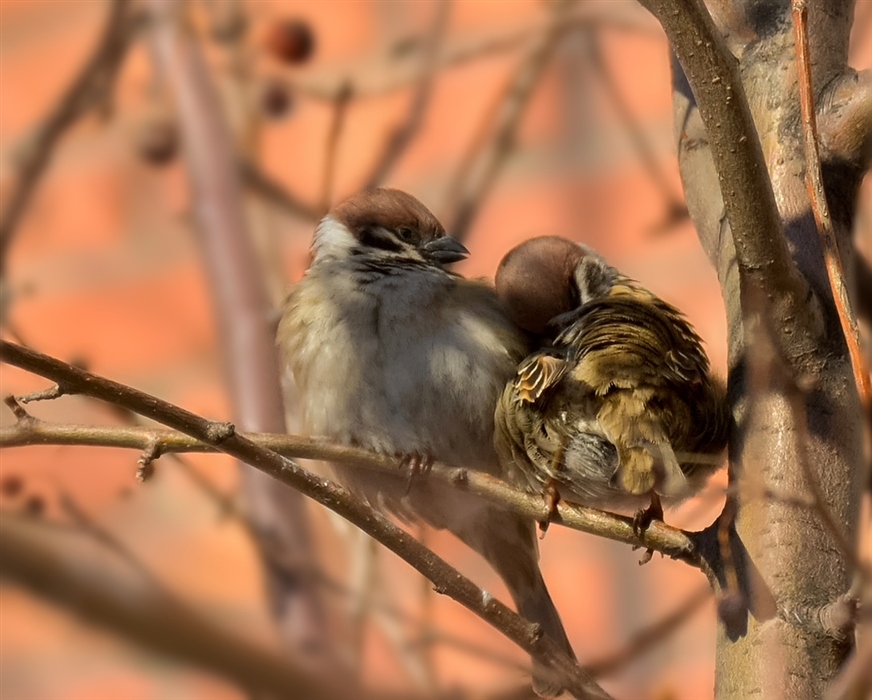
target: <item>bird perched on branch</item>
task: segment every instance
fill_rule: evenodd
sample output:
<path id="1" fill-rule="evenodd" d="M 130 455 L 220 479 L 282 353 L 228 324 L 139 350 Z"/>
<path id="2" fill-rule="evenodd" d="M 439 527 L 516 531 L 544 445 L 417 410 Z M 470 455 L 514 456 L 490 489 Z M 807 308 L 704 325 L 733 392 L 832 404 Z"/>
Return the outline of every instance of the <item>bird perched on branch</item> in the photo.
<path id="1" fill-rule="evenodd" d="M 518 484 L 594 508 L 624 511 L 650 507 L 637 513 L 637 526 L 646 527 L 652 517 L 662 518 L 660 496 L 674 503 L 695 493 L 721 462 L 719 456 L 726 446 L 730 416 L 723 383 L 712 375 L 698 335 L 678 310 L 619 272 L 590 248 L 559 237 L 541 237 L 525 242 L 505 255 L 496 275 L 496 291 L 518 325 L 541 339 L 544 346 L 526 358 L 504 389 L 496 410 L 495 446 L 503 464 Z"/>
<path id="2" fill-rule="evenodd" d="M 277 337 L 298 394 L 305 432 L 397 457 L 404 463 L 423 469 L 434 460 L 499 476 L 502 471 L 493 446 L 494 408 L 506 382 L 529 349 L 526 338 L 514 327 L 490 284 L 464 279 L 443 268 L 468 256 L 466 248 L 450 237 L 430 211 L 411 195 L 393 189 L 370 189 L 348 198 L 323 219 L 315 232 L 312 263 L 303 280 L 289 293 Z M 352 491 L 391 514 L 450 530 L 491 564 L 506 584 L 521 614 L 536 623 L 572 657 L 572 650 L 540 572 L 534 525 L 498 507 L 435 480 L 417 479 L 409 489 L 409 476 L 399 470 L 395 476 L 334 464 L 335 471 Z M 541 694 L 556 694 L 561 689 L 544 667 L 534 667 L 534 686 Z"/>

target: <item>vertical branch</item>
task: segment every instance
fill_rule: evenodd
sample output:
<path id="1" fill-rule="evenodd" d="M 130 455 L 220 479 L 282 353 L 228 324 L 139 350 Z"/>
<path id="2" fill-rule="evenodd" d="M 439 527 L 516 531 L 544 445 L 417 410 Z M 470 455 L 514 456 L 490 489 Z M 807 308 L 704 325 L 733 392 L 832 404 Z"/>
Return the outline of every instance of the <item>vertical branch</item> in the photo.
<path id="1" fill-rule="evenodd" d="M 179 4 L 150 0 L 154 19 L 153 44 L 155 59 L 165 75 L 175 96 L 202 250 L 212 294 L 236 422 L 244 429 L 281 432 L 285 429 L 278 360 L 270 319 L 271 309 L 261 278 L 261 270 L 246 225 L 240 181 L 230 133 L 201 52 L 192 36 L 179 22 Z M 287 640 L 303 650 L 323 650 L 326 646 L 324 618 L 312 579 L 305 573 L 311 571 L 312 552 L 302 496 L 293 490 L 279 487 L 262 474 L 246 467 L 242 472 L 251 517 L 258 530 L 261 550 L 282 552 L 298 574 L 293 581 L 284 573 L 269 569 L 269 579 L 275 615 Z"/>
<path id="2" fill-rule="evenodd" d="M 473 148 L 463 161 L 448 199 L 453 210 L 448 229 L 453 237 L 463 240 L 467 234 L 478 210 L 489 192 L 505 162 L 514 150 L 517 130 L 526 107 L 559 41 L 571 3 L 567 0 L 557 0 L 551 7 L 548 23 L 527 54 L 522 57 L 518 71 L 506 87 L 493 114 L 491 128 L 484 130 L 480 134 L 492 133 L 477 176 L 472 172 L 475 152 L 478 148 L 478 139 L 473 143 Z"/>
<path id="3" fill-rule="evenodd" d="M 845 338 L 854 378 L 863 408 L 869 420 L 872 415 L 872 389 L 869 371 L 862 352 L 858 327 L 849 296 L 835 232 L 826 197 L 821 169 L 809 50 L 806 0 L 792 0 L 792 10 L 796 40 L 799 90 L 806 163 L 806 180 L 814 216 L 823 249 L 827 273 L 841 327 Z"/>
<path id="4" fill-rule="evenodd" d="M 423 122 L 429 102 L 438 67 L 439 49 L 444 37 L 451 6 L 451 0 L 441 0 L 436 9 L 433 25 L 423 50 L 422 65 L 420 80 L 412 101 L 409 113 L 404 123 L 396 127 L 387 141 L 381 155 L 370 173 L 365 179 L 365 188 L 375 187 L 384 181 L 409 145 Z"/>
<path id="5" fill-rule="evenodd" d="M 346 82 L 340 88 L 333 101 L 333 112 L 325 149 L 324 166 L 320 204 L 320 213 L 324 216 L 329 210 L 333 199 L 335 187 L 335 175 L 339 149 L 339 144 L 344 127 L 349 103 L 353 95 L 352 83 Z"/>

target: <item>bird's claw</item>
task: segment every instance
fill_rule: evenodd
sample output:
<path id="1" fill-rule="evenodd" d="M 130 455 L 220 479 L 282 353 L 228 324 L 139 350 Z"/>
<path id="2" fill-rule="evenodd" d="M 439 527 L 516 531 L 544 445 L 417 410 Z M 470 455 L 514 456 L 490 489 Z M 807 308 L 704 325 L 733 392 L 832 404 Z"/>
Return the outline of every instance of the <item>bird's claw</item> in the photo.
<path id="1" fill-rule="evenodd" d="M 661 502 L 659 497 L 656 493 L 652 493 L 650 505 L 646 508 L 638 510 L 634 515 L 632 524 L 634 535 L 641 540 L 645 532 L 654 520 L 663 521 L 664 514 Z M 639 562 L 639 566 L 648 563 L 651 559 L 654 551 L 648 547 Z"/>
<path id="2" fill-rule="evenodd" d="M 408 495 L 415 479 L 421 476 L 426 476 L 431 470 L 434 463 L 434 458 L 429 455 L 416 452 L 411 453 L 405 453 L 398 455 L 400 461 L 398 465 L 399 470 L 408 470 L 408 480 L 404 495 Z"/>
<path id="3" fill-rule="evenodd" d="M 551 522 L 557 514 L 557 507 L 561 499 L 559 491 L 556 484 L 553 480 L 549 480 L 545 485 L 543 492 L 543 496 L 547 509 L 547 513 L 546 518 L 538 523 L 540 534 L 540 540 L 544 539 Z"/>

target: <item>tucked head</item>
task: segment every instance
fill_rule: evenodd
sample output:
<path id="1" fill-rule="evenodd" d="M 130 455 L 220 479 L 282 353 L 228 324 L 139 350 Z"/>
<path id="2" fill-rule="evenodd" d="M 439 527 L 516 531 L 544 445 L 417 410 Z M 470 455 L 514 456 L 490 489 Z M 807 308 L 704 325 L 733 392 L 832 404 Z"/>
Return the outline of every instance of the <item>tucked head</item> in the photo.
<path id="1" fill-rule="evenodd" d="M 558 315 L 566 313 L 591 300 L 608 292 L 617 276 L 617 272 L 590 248 L 558 236 L 543 236 L 526 241 L 508 252 L 499 265 L 495 280 L 497 293 L 516 325 L 538 335 L 548 334 L 548 323 Z"/>
<path id="2" fill-rule="evenodd" d="M 406 260 L 440 266 L 464 259 L 468 254 L 466 248 L 457 241 L 447 236 L 443 227 L 433 214 L 417 199 L 399 190 L 384 188 L 373 188 L 356 193 L 336 206 L 319 226 L 314 247 L 317 256 L 322 251 L 334 254 L 367 254 L 397 261 Z"/>

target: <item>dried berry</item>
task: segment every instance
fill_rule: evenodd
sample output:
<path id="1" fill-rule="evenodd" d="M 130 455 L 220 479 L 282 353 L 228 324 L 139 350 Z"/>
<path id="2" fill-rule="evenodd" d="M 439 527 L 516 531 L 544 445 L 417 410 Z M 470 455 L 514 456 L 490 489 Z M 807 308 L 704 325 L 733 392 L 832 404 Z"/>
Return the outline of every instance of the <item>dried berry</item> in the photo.
<path id="1" fill-rule="evenodd" d="M 27 497 L 22 506 L 23 512 L 32 517 L 39 517 L 45 512 L 45 500 L 39 495 L 34 494 Z"/>
<path id="2" fill-rule="evenodd" d="M 178 131 L 175 124 L 169 119 L 159 118 L 147 121 L 141 127 L 137 136 L 137 150 L 140 156 L 147 162 L 156 166 L 166 165 L 176 157 L 179 145 Z"/>
<path id="3" fill-rule="evenodd" d="M 284 83 L 278 80 L 270 80 L 263 85 L 260 94 L 260 105 L 263 112 L 266 116 L 275 119 L 281 118 L 287 115 L 292 109 L 294 105 L 293 95 L 289 87 Z"/>
<path id="4" fill-rule="evenodd" d="M 265 36 L 264 43 L 266 50 L 275 58 L 286 63 L 297 64 L 307 61 L 313 53 L 315 48 L 315 38 L 309 23 L 299 19 L 286 19 L 273 22 L 268 28 Z"/>
<path id="5" fill-rule="evenodd" d="M 24 486 L 24 481 L 19 475 L 6 475 L 0 482 L 0 492 L 5 497 L 10 498 L 14 498 L 22 493 Z"/>

